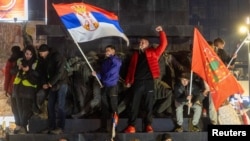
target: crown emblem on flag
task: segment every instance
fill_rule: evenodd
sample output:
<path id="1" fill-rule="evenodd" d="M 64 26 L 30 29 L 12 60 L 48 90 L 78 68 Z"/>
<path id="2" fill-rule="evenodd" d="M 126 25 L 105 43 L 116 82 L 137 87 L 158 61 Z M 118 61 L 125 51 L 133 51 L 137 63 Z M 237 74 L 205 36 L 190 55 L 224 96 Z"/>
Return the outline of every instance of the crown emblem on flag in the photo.
<path id="1" fill-rule="evenodd" d="M 71 7 L 76 13 L 76 14 L 82 25 L 85 29 L 89 31 L 93 31 L 97 29 L 99 27 L 99 23 L 98 22 L 95 18 L 91 13 L 92 12 L 87 11 L 87 8 L 83 5 L 75 5 Z"/>
<path id="2" fill-rule="evenodd" d="M 86 7 L 82 5 L 75 5 L 71 7 L 74 11 L 77 11 L 75 12 L 79 14 L 86 13 Z"/>

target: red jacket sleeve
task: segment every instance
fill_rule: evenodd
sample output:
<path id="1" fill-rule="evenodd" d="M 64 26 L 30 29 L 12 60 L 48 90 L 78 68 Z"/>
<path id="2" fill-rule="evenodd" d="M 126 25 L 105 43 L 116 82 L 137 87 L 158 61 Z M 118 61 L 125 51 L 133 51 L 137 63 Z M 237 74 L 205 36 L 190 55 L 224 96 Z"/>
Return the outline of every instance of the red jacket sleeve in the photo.
<path id="1" fill-rule="evenodd" d="M 158 60 L 162 54 L 166 49 L 168 44 L 166 33 L 164 31 L 160 31 L 159 34 L 160 38 L 159 36 L 160 40 L 160 43 L 159 43 L 158 47 L 155 48 L 155 52 L 158 57 Z"/>
<path id="2" fill-rule="evenodd" d="M 11 77 L 10 70 L 12 66 L 12 63 L 9 61 L 8 60 L 5 66 L 5 70 L 4 74 L 5 72 L 4 77 L 5 77 L 4 82 L 4 91 L 8 92 L 8 89 L 11 81 Z"/>

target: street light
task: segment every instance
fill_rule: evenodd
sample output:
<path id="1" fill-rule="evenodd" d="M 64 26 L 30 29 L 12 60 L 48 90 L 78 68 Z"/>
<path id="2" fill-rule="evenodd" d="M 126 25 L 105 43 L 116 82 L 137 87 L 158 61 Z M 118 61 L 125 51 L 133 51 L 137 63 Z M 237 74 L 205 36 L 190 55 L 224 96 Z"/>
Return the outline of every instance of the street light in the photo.
<path id="1" fill-rule="evenodd" d="M 250 45 L 249 47 L 250 39 L 250 19 L 248 16 L 246 19 L 246 25 L 248 26 L 244 26 L 240 27 L 240 32 L 243 33 L 247 33 L 247 35 L 246 39 L 242 42 L 247 43 L 248 55 L 248 88 L 249 92 L 248 90 L 249 102 L 250 100 Z"/>
<path id="2" fill-rule="evenodd" d="M 248 17 L 247 16 L 246 21 L 248 32 L 247 31 L 248 37 L 248 41 L 247 39 L 248 43 L 247 41 L 248 49 L 248 81 L 249 95 L 248 94 L 249 98 L 249 102 L 250 100 L 250 75 L 249 77 L 250 73 L 250 54 L 249 39 L 249 29 L 250 31 L 249 27 L 250 23 L 250 18 Z"/>

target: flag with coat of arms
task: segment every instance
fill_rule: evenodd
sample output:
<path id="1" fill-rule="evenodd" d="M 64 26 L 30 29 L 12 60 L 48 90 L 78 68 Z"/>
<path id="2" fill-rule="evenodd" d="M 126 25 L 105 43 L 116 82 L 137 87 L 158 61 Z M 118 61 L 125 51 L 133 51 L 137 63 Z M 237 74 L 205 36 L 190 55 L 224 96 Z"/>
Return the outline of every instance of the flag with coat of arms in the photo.
<path id="1" fill-rule="evenodd" d="M 77 3 L 63 4 L 52 4 L 55 9 L 61 20 L 68 31 L 74 40 L 79 43 L 91 41 L 97 39 L 104 37 L 111 37 L 111 36 L 123 38 L 126 42 L 128 47 L 129 41 L 119 24 L 117 15 L 113 13 L 98 7 L 88 4 L 81 2 Z"/>

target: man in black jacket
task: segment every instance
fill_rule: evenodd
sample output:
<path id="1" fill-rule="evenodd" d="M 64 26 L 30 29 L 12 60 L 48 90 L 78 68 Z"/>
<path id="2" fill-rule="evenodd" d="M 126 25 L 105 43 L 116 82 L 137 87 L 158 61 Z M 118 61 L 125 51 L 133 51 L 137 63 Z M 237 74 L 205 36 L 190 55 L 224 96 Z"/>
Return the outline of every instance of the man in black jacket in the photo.
<path id="1" fill-rule="evenodd" d="M 42 44 L 38 49 L 39 55 L 41 58 L 41 64 L 43 69 L 42 70 L 40 75 L 42 76 L 41 81 L 42 88 L 48 91 L 48 118 L 49 122 L 48 133 L 56 134 L 60 134 L 63 133 L 64 128 L 65 124 L 66 114 L 64 109 L 65 105 L 66 97 L 68 89 L 67 80 L 67 75 L 66 71 L 64 67 L 67 59 L 58 52 L 55 52 L 50 49 L 47 44 Z M 56 102 L 57 104 L 57 108 L 58 116 L 59 120 L 58 125 L 56 123 Z"/>
<path id="2" fill-rule="evenodd" d="M 180 81 L 175 84 L 174 89 L 174 96 L 175 100 L 176 112 L 177 128 L 174 130 L 177 132 L 183 132 L 183 126 L 182 128 L 183 120 L 183 110 L 184 106 L 187 106 L 194 111 L 193 117 L 192 120 L 193 128 L 192 126 L 192 131 L 200 131 L 199 127 L 197 126 L 199 122 L 201 116 L 202 106 L 202 102 L 204 98 L 204 96 L 201 89 L 194 83 L 192 84 L 191 93 L 190 92 L 190 73 L 185 72 L 181 74 L 181 75 L 179 78 Z"/>

